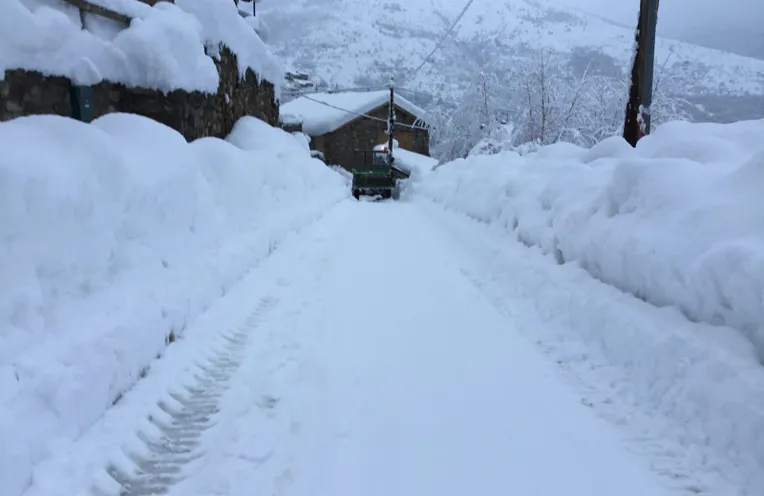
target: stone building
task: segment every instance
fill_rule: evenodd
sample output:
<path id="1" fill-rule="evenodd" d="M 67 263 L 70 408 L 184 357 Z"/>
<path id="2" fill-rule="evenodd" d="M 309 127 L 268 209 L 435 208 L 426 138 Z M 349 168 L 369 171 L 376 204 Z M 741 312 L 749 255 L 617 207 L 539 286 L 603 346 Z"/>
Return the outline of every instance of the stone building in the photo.
<path id="1" fill-rule="evenodd" d="M 239 71 L 236 55 L 223 46 L 219 60 L 215 60 L 220 76 L 220 85 L 217 93 L 211 94 L 176 90 L 166 94 L 158 90 L 130 87 L 104 80 L 88 89 L 89 99 L 89 115 L 86 121 L 114 112 L 132 113 L 153 119 L 178 131 L 189 141 L 206 136 L 225 137 L 238 119 L 244 116 L 255 116 L 272 125 L 278 125 L 278 103 L 275 97 L 274 87 L 270 82 L 262 80 L 249 68 L 242 78 Z M 48 76 L 35 71 L 17 70 L 6 70 L 4 79 L 0 81 L 0 122 L 27 115 L 48 114 L 79 118 L 71 97 L 72 83 L 64 77 Z"/>
<path id="2" fill-rule="evenodd" d="M 311 138 L 311 149 L 321 152 L 327 164 L 341 166 L 349 170 L 356 164 L 362 164 L 375 145 L 388 142 L 386 133 L 389 108 L 389 91 L 384 90 L 369 92 L 352 92 L 318 93 L 303 96 L 280 106 L 280 118 L 282 125 L 293 130 L 298 127 Z M 424 111 L 396 93 L 395 101 L 396 125 L 394 135 L 399 147 L 419 154 L 429 156 L 429 133 L 424 118 Z"/>
<path id="3" fill-rule="evenodd" d="M 216 93 L 191 92 L 178 89 L 166 93 L 159 90 L 125 85 L 117 81 L 103 80 L 91 86 L 76 85 L 67 78 L 31 70 L 8 68 L 0 76 L 0 122 L 29 115 L 48 114 L 70 117 L 88 122 L 108 113 L 118 112 L 138 114 L 164 124 L 178 131 L 189 141 L 202 137 L 211 136 L 223 138 L 228 135 L 238 119 L 244 116 L 254 116 L 272 125 L 278 125 L 278 104 L 274 85 L 249 68 L 242 75 L 237 55 L 224 44 L 214 48 L 214 60 L 219 76 L 219 85 Z M 80 27 L 85 26 L 82 15 L 107 18 L 119 22 L 126 28 L 130 21 L 128 16 L 88 2 L 82 2 Z M 140 0 L 151 5 L 165 0 Z M 248 0 L 240 3 L 253 5 L 261 0 Z M 250 15 L 240 9 L 241 16 Z M 60 7 L 71 7 L 63 3 Z"/>

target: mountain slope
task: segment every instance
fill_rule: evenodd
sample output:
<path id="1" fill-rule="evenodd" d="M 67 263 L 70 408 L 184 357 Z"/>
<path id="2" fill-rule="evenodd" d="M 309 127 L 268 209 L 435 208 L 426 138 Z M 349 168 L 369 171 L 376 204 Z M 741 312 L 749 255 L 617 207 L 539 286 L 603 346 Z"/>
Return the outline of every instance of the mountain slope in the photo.
<path id="1" fill-rule="evenodd" d="M 599 71 L 618 77 L 626 73 L 632 55 L 633 31 L 576 10 L 561 9 L 539 1 L 527 0 L 477 0 L 461 21 L 452 37 L 455 41 L 446 43 L 413 79 L 410 73 L 434 47 L 443 32 L 458 15 L 464 4 L 447 0 L 421 0 L 370 2 L 351 0 L 296 0 L 287 4 L 279 4 L 274 0 L 266 0 L 259 11 L 271 29 L 270 45 L 294 69 L 308 72 L 338 86 L 350 86 L 385 83 L 393 73 L 406 87 L 448 99 L 458 98 L 474 71 L 488 68 L 492 70 L 511 69 L 518 61 L 531 58 L 542 48 L 568 58 L 573 71 L 591 62 Z M 764 88 L 764 61 L 748 58 L 669 39 L 658 39 L 656 54 L 656 71 L 670 76 L 671 84 L 687 95 L 720 95 L 740 97 L 749 94 L 762 95 Z"/>

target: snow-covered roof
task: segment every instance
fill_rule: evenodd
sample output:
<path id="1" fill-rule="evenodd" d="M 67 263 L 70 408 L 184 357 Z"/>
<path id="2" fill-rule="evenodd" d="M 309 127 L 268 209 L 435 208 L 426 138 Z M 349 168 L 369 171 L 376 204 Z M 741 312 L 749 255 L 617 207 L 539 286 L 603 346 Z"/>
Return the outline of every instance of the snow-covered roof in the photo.
<path id="1" fill-rule="evenodd" d="M 316 136 L 331 132 L 359 117 L 359 114 L 365 114 L 389 102 L 389 91 L 385 90 L 362 92 L 317 93 L 303 96 L 282 105 L 280 111 L 282 122 L 300 120 L 303 125 L 303 132 L 309 135 Z M 396 105 L 405 111 L 420 119 L 424 119 L 425 111 L 396 93 L 395 98 Z"/>
<path id="2" fill-rule="evenodd" d="M 222 42 L 236 54 L 241 74 L 251 67 L 262 79 L 277 83 L 284 77 L 280 64 L 248 22 L 240 16 L 234 3 L 229 0 L 176 0 L 172 2 L 159 2 L 153 7 L 135 0 L 88 0 L 93 3 L 134 19 L 129 26 L 95 15 L 86 16 L 87 29 L 82 29 L 79 8 L 67 3 L 50 0 L 0 0 L 0 81 L 7 69 L 25 69 L 69 78 L 79 84 L 92 85 L 104 80 L 166 91 L 178 89 L 214 93 L 218 90 L 219 76 L 212 58 L 205 54 L 205 46 L 211 55 L 216 56 L 215 50 Z"/>

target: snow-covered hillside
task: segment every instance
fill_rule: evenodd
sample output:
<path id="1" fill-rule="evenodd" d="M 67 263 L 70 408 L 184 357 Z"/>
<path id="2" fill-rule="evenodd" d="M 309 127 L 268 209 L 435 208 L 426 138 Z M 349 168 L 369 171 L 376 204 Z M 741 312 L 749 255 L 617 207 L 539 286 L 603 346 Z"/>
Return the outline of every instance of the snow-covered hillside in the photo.
<path id="1" fill-rule="evenodd" d="M 453 42 L 448 42 L 413 79 L 409 74 L 434 47 L 437 41 L 460 12 L 464 3 L 442 0 L 423 0 L 372 2 L 336 0 L 278 2 L 274 0 L 265 0 L 259 11 L 271 28 L 270 44 L 295 69 L 311 73 L 342 87 L 385 83 L 393 72 L 404 86 L 446 100 L 458 99 L 474 73 L 480 70 L 505 72 L 508 78 L 516 66 L 533 58 L 538 49 L 545 48 L 568 57 L 572 72 L 580 72 L 590 61 L 596 70 L 608 75 L 621 76 L 628 67 L 632 55 L 633 31 L 576 10 L 563 10 L 540 1 L 526 0 L 482 0 L 474 3 L 457 28 Z M 666 75 L 662 85 L 680 89 L 684 94 L 762 94 L 764 87 L 761 76 L 764 72 L 764 61 L 744 57 L 668 39 L 659 39 L 656 53 L 657 73 Z M 420 96 L 418 102 L 427 105 L 427 99 Z"/>
<path id="2" fill-rule="evenodd" d="M 143 375 L 152 361 L 162 354 L 168 340 L 183 339 L 186 326 L 224 294 L 290 232 L 317 219 L 326 208 L 349 195 L 343 178 L 309 155 L 305 135 L 293 136 L 253 118 L 240 119 L 227 141 L 208 137 L 189 143 L 176 131 L 145 118 L 124 114 L 109 114 L 89 124 L 54 116 L 27 117 L 0 124 L 0 289 L 0 486 L 3 494 L 18 495 L 30 482 L 32 466 L 49 456 L 64 456 L 69 446 Z"/>

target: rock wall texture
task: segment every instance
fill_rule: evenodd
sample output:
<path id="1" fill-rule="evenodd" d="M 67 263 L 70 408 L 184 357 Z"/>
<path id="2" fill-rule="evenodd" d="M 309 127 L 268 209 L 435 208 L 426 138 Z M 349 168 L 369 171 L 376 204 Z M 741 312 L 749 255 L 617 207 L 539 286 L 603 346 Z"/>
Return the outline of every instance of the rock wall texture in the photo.
<path id="1" fill-rule="evenodd" d="M 211 94 L 176 90 L 166 94 L 152 89 L 128 87 L 118 83 L 103 81 L 92 87 L 91 109 L 93 119 L 108 113 L 119 112 L 139 114 L 162 123 L 178 131 L 189 141 L 206 136 L 225 137 L 239 118 L 246 115 L 255 116 L 272 125 L 278 125 L 278 104 L 275 98 L 274 86 L 270 82 L 260 81 L 255 73 L 249 68 L 242 78 L 239 72 L 236 56 L 226 47 L 222 47 L 220 59 L 215 61 L 221 79 L 217 93 Z M 64 77 L 47 76 L 38 72 L 22 70 L 8 70 L 0 84 L 0 122 L 23 116 L 39 114 L 52 114 L 71 117 L 75 116 L 71 98 L 71 82 Z"/>

